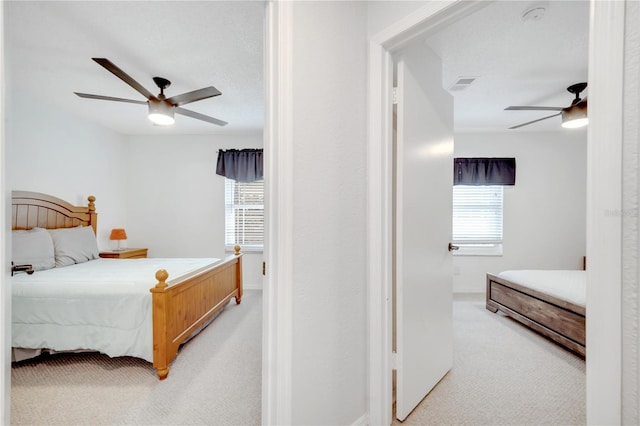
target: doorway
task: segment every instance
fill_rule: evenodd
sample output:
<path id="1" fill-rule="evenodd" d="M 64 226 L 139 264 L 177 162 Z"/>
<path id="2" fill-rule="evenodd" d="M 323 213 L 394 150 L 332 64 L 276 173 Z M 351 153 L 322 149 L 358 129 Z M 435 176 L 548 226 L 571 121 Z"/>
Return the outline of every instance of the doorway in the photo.
<path id="1" fill-rule="evenodd" d="M 371 152 L 369 156 L 369 211 L 378 212 L 370 217 L 369 228 L 372 240 L 381 244 L 369 248 L 370 306 L 369 322 L 371 331 L 369 343 L 370 363 L 369 397 L 370 419 L 372 423 L 387 423 L 391 416 L 391 307 L 390 303 L 391 269 L 388 263 L 391 258 L 391 204 L 392 196 L 389 164 L 392 128 L 390 107 L 392 64 L 392 54 L 417 37 L 446 25 L 482 6 L 481 2 L 444 4 L 418 10 L 395 27 L 373 37 L 369 52 L 370 72 L 370 105 L 369 112 Z M 620 171 L 615 166 L 620 160 L 620 149 L 622 145 L 621 124 L 613 118 L 622 109 L 615 99 L 622 96 L 622 84 L 615 85 L 612 91 L 597 87 L 593 82 L 604 81 L 609 77 L 621 75 L 622 65 L 621 56 L 622 44 L 613 42 L 621 39 L 621 29 L 614 30 L 610 23 L 615 21 L 624 29 L 624 4 L 611 7 L 594 2 L 589 40 L 599 40 L 589 46 L 591 95 L 600 98 L 599 106 L 590 110 L 591 123 L 588 132 L 589 159 L 588 198 L 587 212 L 603 211 L 606 206 L 619 206 L 621 201 L 619 187 Z M 598 306 L 610 306 L 613 312 L 620 312 L 619 285 L 613 294 L 603 294 L 590 284 L 598 277 L 603 279 L 610 273 L 619 284 L 620 244 L 620 226 L 614 221 L 608 222 L 600 215 L 590 216 L 587 225 L 587 255 L 590 259 L 588 291 L 598 295 L 598 299 L 590 297 L 587 302 L 591 321 L 603 321 L 603 329 L 588 329 L 588 339 L 592 342 L 590 350 L 597 354 L 596 358 L 589 356 L 587 367 L 587 401 L 590 420 L 598 419 L 602 422 L 619 422 L 621 397 L 620 392 L 620 339 L 620 324 L 606 318 L 606 312 L 596 310 Z M 602 182 L 608 182 L 615 190 L 607 194 Z M 594 237 L 607 241 L 604 245 L 593 245 Z M 606 152 L 601 137 L 607 140 L 610 148 L 615 148 Z M 603 40 L 614 44 L 616 48 L 607 48 Z M 610 349 L 609 355 L 599 351 L 600 347 Z M 594 148 L 598 153 L 598 163 L 593 160 Z M 613 173 L 607 171 L 607 163 L 612 167 Z M 606 139 L 606 131 L 615 135 Z M 602 179 L 594 186 L 594 177 Z M 613 121 L 607 122 L 606 117 L 612 117 Z M 613 238 L 606 238 L 607 231 Z"/>
<path id="2" fill-rule="evenodd" d="M 187 204 L 172 196 L 179 193 L 185 196 L 202 184 L 214 182 L 198 191 L 199 205 L 207 222 L 198 227 L 195 220 L 187 219 L 193 227 L 177 226 L 181 231 L 171 235 L 187 237 L 187 245 L 167 237 L 154 238 L 155 231 L 149 231 L 149 239 L 139 231 L 129 232 L 131 246 L 137 236 L 140 245 L 157 248 L 150 256 L 224 256 L 224 211 L 218 208 L 224 201 L 224 179 L 215 175 L 215 149 L 233 148 L 230 138 L 216 140 L 215 136 L 198 142 L 196 134 L 171 137 L 172 132 L 186 132 L 185 127 L 205 125 L 202 134 L 221 127 L 190 117 L 177 117 L 174 128 L 151 127 L 151 131 L 162 132 L 164 149 L 151 142 L 154 160 L 168 159 L 181 165 L 164 177 L 177 183 L 172 177 L 191 175 L 188 185 L 163 185 L 164 178 L 154 174 L 159 164 L 148 164 L 143 135 L 125 138 L 94 123 L 83 122 L 80 115 L 66 113 L 54 103 L 36 102 L 37 96 L 25 89 L 43 87 L 36 82 L 56 80 L 56 85 L 47 85 L 47 90 L 37 90 L 37 95 L 58 94 L 61 101 L 70 99 L 84 111 L 111 106 L 114 112 L 103 116 L 111 118 L 120 114 L 136 119 L 135 126 L 148 123 L 143 106 L 130 104 L 134 109 L 128 114 L 127 103 L 112 103 L 82 99 L 73 94 L 75 90 L 119 96 L 136 100 L 139 95 L 93 61 L 90 57 L 104 54 L 133 76 L 145 87 L 153 88 L 152 75 L 160 74 L 174 81 L 167 95 L 182 93 L 207 85 L 230 86 L 214 75 L 233 75 L 229 60 L 223 59 L 223 52 L 209 46 L 198 55 L 189 55 L 188 50 L 213 40 L 223 41 L 231 57 L 240 58 L 227 40 L 242 40 L 245 59 L 255 50 L 255 60 L 244 66 L 258 82 L 260 96 L 248 96 L 255 100 L 262 99 L 262 77 L 264 6 L 258 2 L 230 3 L 194 2 L 187 5 L 123 2 L 117 5 L 91 5 L 87 2 L 25 2 L 3 2 L 3 35 L 6 42 L 4 69 L 5 132 L 11 131 L 4 147 L 6 189 L 33 189 L 52 193 L 71 200 L 83 193 L 97 195 L 100 218 L 99 238 L 106 239 L 104 232 L 113 226 L 125 225 L 125 201 L 128 223 L 136 222 L 146 229 L 170 228 L 174 226 L 154 226 L 135 211 L 142 206 L 133 199 L 160 202 L 163 197 L 152 194 L 164 193 L 169 208 Z M 246 272 L 243 279 L 258 289 L 261 284 L 261 254 L 247 252 L 243 259 Z M 223 99 L 238 98 L 229 88 L 214 100 L 201 101 L 193 110 L 222 118 L 235 125 L 240 125 L 240 120 L 231 118 L 229 110 L 223 114 L 208 113 L 205 108 L 221 104 Z M 216 37 L 214 31 L 223 29 L 223 22 L 211 26 L 211 16 L 221 16 L 223 21 L 244 34 L 240 39 L 229 32 Z M 258 129 L 238 143 L 240 148 L 262 144 L 262 132 Z M 121 185 L 126 181 L 160 184 L 160 192 L 145 187 L 143 197 L 137 197 L 138 185 Z M 176 27 L 169 31 L 157 31 L 165 22 L 190 22 L 190 32 L 181 31 Z M 4 357 L 5 401 L 9 401 L 10 358 Z M 10 315 L 10 286 L 4 285 L 3 314 Z M 203 79 L 180 67 L 196 65 L 210 74 Z M 210 60 L 226 66 L 227 72 L 214 72 L 201 62 Z M 78 70 L 85 70 L 86 84 L 77 79 L 69 86 L 68 77 Z M 10 346 L 11 318 L 3 326 L 5 349 Z M 142 158 L 134 169 L 126 180 L 126 162 L 136 163 L 138 155 Z M 32 72 L 48 72 L 45 78 L 31 80 Z M 46 28 L 65 28 L 47 36 L 41 37 Z M 28 124 L 35 116 L 44 117 L 36 127 Z M 113 90 L 96 87 L 102 82 L 113 84 Z M 16 9 L 30 9 L 16 20 Z M 172 222 L 169 216 L 180 217 L 177 211 L 162 217 Z M 262 110 L 255 114 L 256 120 L 262 121 Z M 128 43 L 117 43 L 120 36 L 128 39 Z M 257 35 L 255 39 L 248 35 L 253 27 Z M 152 54 L 157 47 L 167 54 Z M 37 159 L 22 152 L 37 152 Z M 146 42 L 152 43 L 148 49 L 139 49 Z M 40 173 L 31 173 L 36 162 Z M 70 42 L 58 42 L 65 37 L 73 38 Z M 175 61 L 176 55 L 191 59 Z M 144 175 L 143 179 L 131 178 L 138 173 Z M 10 175 L 8 169 L 18 170 L 17 174 Z M 165 68 L 163 61 L 174 62 Z M 79 180 L 71 175 L 77 174 L 84 177 Z M 65 78 L 53 78 L 56 72 Z M 74 37 L 74 30 L 84 34 Z M 237 85 L 248 89 L 248 83 Z M 133 31 L 142 31 L 140 38 Z M 11 259 L 7 253 L 5 264 Z"/>

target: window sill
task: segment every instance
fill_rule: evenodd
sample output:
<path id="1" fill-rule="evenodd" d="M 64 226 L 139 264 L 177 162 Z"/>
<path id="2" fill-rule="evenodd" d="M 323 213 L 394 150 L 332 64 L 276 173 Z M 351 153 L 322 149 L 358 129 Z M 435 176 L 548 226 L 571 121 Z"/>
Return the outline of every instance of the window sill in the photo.
<path id="1" fill-rule="evenodd" d="M 454 256 L 483 256 L 498 257 L 503 256 L 503 249 L 502 244 L 490 245 L 484 245 L 480 246 L 476 245 L 469 245 L 459 244 L 453 243 L 459 247 L 459 249 L 452 252 Z"/>
<path id="2" fill-rule="evenodd" d="M 264 251 L 263 247 L 251 246 L 240 246 L 241 248 L 241 253 L 261 253 Z M 225 252 L 228 253 L 235 253 L 235 249 L 234 246 L 228 246 L 226 247 L 225 248 Z"/>
<path id="3" fill-rule="evenodd" d="M 457 257 L 501 257 L 504 255 L 501 253 L 481 253 L 461 252 L 463 253 L 454 252 L 453 255 Z"/>

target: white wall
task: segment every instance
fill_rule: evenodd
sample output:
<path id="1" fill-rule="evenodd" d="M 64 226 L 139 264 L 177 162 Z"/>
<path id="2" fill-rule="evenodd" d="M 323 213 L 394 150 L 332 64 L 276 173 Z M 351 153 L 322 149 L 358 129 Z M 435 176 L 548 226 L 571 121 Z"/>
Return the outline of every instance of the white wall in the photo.
<path id="1" fill-rule="evenodd" d="M 96 198 L 96 210 L 98 214 L 98 242 L 100 249 L 109 249 L 109 233 L 111 228 L 124 222 L 126 217 L 124 191 L 126 179 L 122 160 L 124 156 L 124 138 L 119 134 L 69 114 L 20 92 L 12 92 L 7 106 L 13 119 L 7 124 L 6 146 L 7 190 L 24 190 L 46 193 L 78 205 L 87 205 L 87 197 L 93 194 Z"/>
<path id="2" fill-rule="evenodd" d="M 403 18 L 418 9 L 426 5 L 430 2 L 422 0 L 402 1 L 390 0 L 392 1 L 370 1 L 367 6 L 368 18 L 368 34 L 372 36 L 385 29 L 392 23 Z"/>
<path id="3" fill-rule="evenodd" d="M 127 140 L 125 155 L 126 163 L 126 224 L 129 247 L 149 247 L 148 257 L 214 257 L 221 258 L 226 257 L 224 239 L 225 213 L 224 208 L 224 178 L 215 174 L 218 149 L 262 148 L 262 132 L 252 134 L 229 136 L 210 135 L 206 136 L 185 135 L 147 136 L 130 136 Z M 248 253 L 243 256 L 243 277 L 245 289 L 262 288 L 261 266 L 263 253 Z"/>
<path id="4" fill-rule="evenodd" d="M 218 148 L 262 147 L 262 133 L 222 138 L 218 136 L 127 137 L 59 110 L 32 98 L 26 93 L 21 92 L 9 97 L 12 120 L 7 129 L 7 141 L 6 145 L 8 186 L 9 190 L 26 190 L 47 193 L 78 205 L 86 205 L 88 195 L 96 195 L 96 210 L 98 214 L 98 243 L 101 250 L 111 249 L 113 245 L 109 238 L 110 230 L 115 227 L 127 228 L 128 239 L 124 245 L 131 247 L 149 247 L 149 257 L 224 257 L 224 179 L 214 174 Z M 245 289 L 262 288 L 261 253 L 246 253 L 243 259 L 243 266 Z M 36 126 L 32 117 L 38 117 Z"/>
<path id="5" fill-rule="evenodd" d="M 586 255 L 586 130 L 579 129 L 550 132 L 456 133 L 454 153 L 456 157 L 516 157 L 516 186 L 504 188 L 504 205 L 503 228 L 504 248 L 502 256 L 454 256 L 454 292 L 484 292 L 486 272 L 496 273 L 509 269 L 581 269 L 582 257 Z"/>
<path id="6" fill-rule="evenodd" d="M 293 279 L 292 306 L 291 424 L 352 424 L 366 415 L 367 364 L 366 341 L 366 161 L 366 32 L 367 4 L 362 2 L 292 2 L 292 51 L 289 59 L 292 70 L 290 112 L 293 147 L 293 204 L 291 208 L 293 243 L 293 264 L 289 265 Z"/>

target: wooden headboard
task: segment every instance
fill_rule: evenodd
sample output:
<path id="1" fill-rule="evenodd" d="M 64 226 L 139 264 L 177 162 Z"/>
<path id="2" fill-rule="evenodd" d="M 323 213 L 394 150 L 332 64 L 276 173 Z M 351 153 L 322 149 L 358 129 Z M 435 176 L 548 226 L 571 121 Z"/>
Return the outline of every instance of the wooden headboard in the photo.
<path id="1" fill-rule="evenodd" d="M 75 206 L 65 201 L 50 195 L 40 193 L 24 191 L 12 191 L 12 230 L 21 229 L 29 229 L 36 227 L 51 229 L 64 228 L 69 228 L 77 226 L 92 226 L 95 234 L 97 231 L 97 214 L 95 210 L 95 196 L 88 196 L 88 206 Z"/>

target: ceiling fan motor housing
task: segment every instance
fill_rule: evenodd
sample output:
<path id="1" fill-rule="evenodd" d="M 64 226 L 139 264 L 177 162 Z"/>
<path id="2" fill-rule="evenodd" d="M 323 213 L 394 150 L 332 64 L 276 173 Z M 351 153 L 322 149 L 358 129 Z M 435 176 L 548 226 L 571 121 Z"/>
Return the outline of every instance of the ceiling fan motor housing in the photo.
<path id="1" fill-rule="evenodd" d="M 587 105 L 586 101 L 579 101 L 573 105 L 562 110 L 562 127 L 567 128 L 576 128 L 581 127 L 587 124 L 588 122 Z"/>

